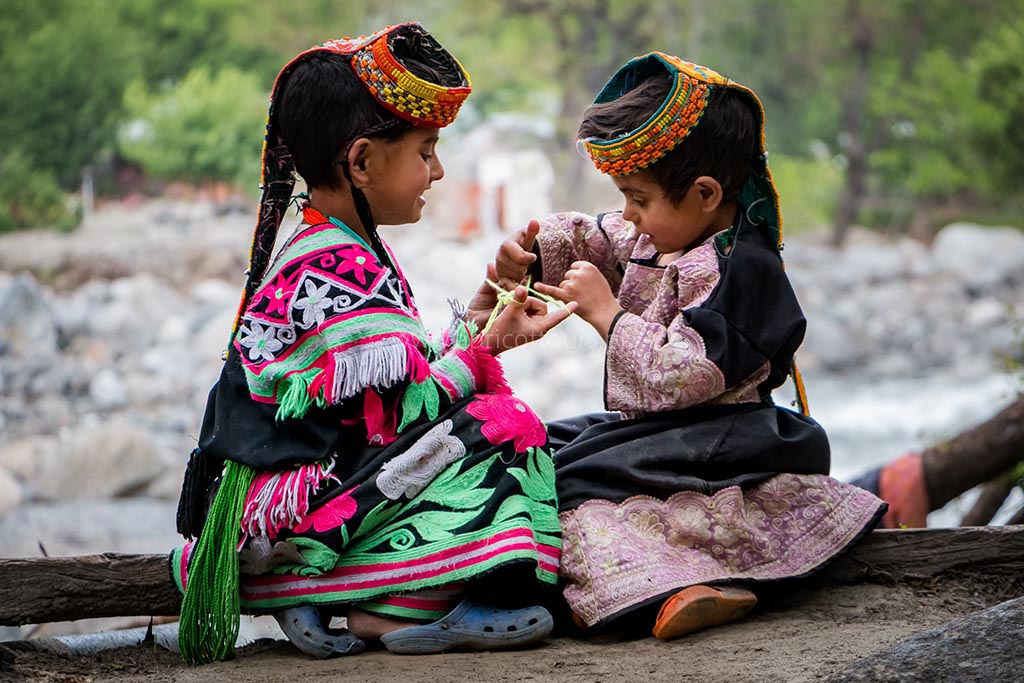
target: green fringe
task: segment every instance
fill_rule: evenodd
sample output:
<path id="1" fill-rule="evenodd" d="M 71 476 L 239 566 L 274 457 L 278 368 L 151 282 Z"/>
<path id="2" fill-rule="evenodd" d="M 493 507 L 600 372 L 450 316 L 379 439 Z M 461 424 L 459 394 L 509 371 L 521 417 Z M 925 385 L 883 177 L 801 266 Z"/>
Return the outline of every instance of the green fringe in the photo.
<path id="1" fill-rule="evenodd" d="M 280 397 L 275 419 L 279 421 L 289 418 L 303 418 L 313 404 L 323 405 L 324 401 L 319 395 L 316 399 L 309 395 L 309 387 L 313 380 L 321 371 L 317 368 L 305 373 L 295 373 L 281 381 L 287 383 L 287 387 Z"/>
<path id="2" fill-rule="evenodd" d="M 228 460 L 221 483 L 201 533 L 194 547 L 189 563 L 188 579 L 181 609 L 178 640 L 181 656 L 186 663 L 193 665 L 225 660 L 233 657 L 240 621 L 239 564 L 237 549 L 241 534 L 241 522 L 246 496 L 256 474 L 255 469 Z"/>

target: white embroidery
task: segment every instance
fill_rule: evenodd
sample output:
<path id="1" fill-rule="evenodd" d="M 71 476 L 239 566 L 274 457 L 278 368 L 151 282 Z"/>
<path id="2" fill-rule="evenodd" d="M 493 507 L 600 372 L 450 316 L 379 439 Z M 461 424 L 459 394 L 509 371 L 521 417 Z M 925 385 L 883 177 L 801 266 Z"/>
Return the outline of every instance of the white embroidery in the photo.
<path id="1" fill-rule="evenodd" d="M 250 360 L 260 360 L 273 361 L 275 353 L 283 348 L 283 343 L 276 338 L 276 329 L 272 326 L 264 327 L 258 322 L 250 321 L 250 326 L 241 328 L 243 335 L 247 335 L 240 339 L 239 343 L 245 348 L 249 349 L 248 354 Z"/>
<path id="2" fill-rule="evenodd" d="M 430 430 L 412 445 L 408 450 L 384 464 L 376 481 L 377 486 L 386 497 L 392 500 L 396 500 L 403 495 L 410 499 L 419 494 L 444 468 L 467 455 L 465 446 L 459 438 L 451 435 L 453 424 L 451 420 L 445 420 Z"/>

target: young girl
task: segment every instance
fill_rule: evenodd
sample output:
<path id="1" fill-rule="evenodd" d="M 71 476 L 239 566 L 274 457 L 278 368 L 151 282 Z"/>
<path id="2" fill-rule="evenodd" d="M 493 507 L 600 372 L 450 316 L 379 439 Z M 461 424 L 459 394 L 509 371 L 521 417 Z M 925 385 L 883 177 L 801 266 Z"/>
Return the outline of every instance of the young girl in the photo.
<path id="1" fill-rule="evenodd" d="M 626 200 L 622 212 L 592 217 L 574 213 L 556 215 L 528 227 L 502 245 L 496 261 L 502 281 L 518 282 L 530 269 L 538 291 L 578 304 L 578 313 L 607 341 L 604 402 L 611 413 L 583 416 L 549 425 L 555 459 L 564 543 L 561 571 L 566 582 L 564 594 L 578 624 L 593 627 L 628 615 L 644 617 L 646 607 L 661 606 L 653 625 L 654 635 L 666 640 L 744 615 L 757 602 L 754 594 L 734 583 L 802 576 L 825 564 L 873 528 L 885 504 L 865 491 L 829 478 L 829 445 L 823 429 L 808 417 L 774 405 L 771 394 L 791 374 L 805 401 L 792 356 L 803 338 L 805 320 L 783 269 L 778 200 L 765 159 L 762 107 L 753 92 L 707 69 L 660 52 L 632 59 L 615 74 L 585 114 L 578 136 L 599 170 L 609 175 Z"/>
<path id="2" fill-rule="evenodd" d="M 280 72 L 273 91 L 264 147 L 263 194 L 246 286 L 222 375 L 211 392 L 197 448 L 190 459 L 179 507 L 179 532 L 197 539 L 172 553 L 173 572 L 184 593 L 179 642 L 186 661 L 200 663 L 232 656 L 240 608 L 275 613 L 286 634 L 302 650 L 319 657 L 356 653 L 376 637 L 391 651 L 409 653 L 520 646 L 544 638 L 552 627 L 550 614 L 535 605 L 542 588 L 555 584 L 560 544 L 552 465 L 543 424 L 507 387 L 495 356 L 506 344 L 537 337 L 569 314 L 567 310 L 550 313 L 522 289 L 483 335 L 461 313 L 440 339 L 429 336 L 422 326 L 410 287 L 376 230 L 377 225 L 419 221 L 426 191 L 444 175 L 435 151 L 439 128 L 451 123 L 470 90 L 469 77 L 456 60 L 418 24 L 403 24 L 357 40 L 336 40 L 300 54 Z M 272 262 L 268 259 L 298 171 L 310 187 L 301 225 Z M 495 305 L 491 288 L 484 286 L 469 307 L 474 318 Z M 348 631 L 329 628 L 331 617 L 346 615 Z M 493 605 L 497 585 L 507 605 Z"/>

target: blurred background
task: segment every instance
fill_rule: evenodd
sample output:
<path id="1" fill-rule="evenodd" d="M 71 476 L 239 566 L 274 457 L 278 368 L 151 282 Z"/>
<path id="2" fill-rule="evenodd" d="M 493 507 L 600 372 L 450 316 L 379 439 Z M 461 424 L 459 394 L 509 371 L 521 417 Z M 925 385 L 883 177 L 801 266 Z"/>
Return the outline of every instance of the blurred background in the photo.
<path id="1" fill-rule="evenodd" d="M 616 68 L 634 55 L 657 49 L 709 66 L 758 92 L 766 110 L 770 161 L 782 199 L 787 266 L 810 323 L 799 357 L 813 414 L 831 433 L 834 475 L 842 479 L 953 436 L 1019 398 L 1024 383 L 1024 0 L 745 0 L 380 0 L 370 3 L 310 0 L 0 0 L 0 427 L 0 558 L 118 552 L 163 552 L 175 544 L 174 509 L 186 457 L 195 441 L 207 391 L 216 379 L 241 287 L 255 216 L 260 153 L 269 92 L 278 69 L 299 51 L 332 38 L 369 33 L 389 23 L 418 20 L 460 59 L 472 76 L 474 93 L 438 149 L 448 177 L 429 192 L 426 218 L 415 226 L 382 229 L 412 282 L 428 328 L 447 325 L 447 297 L 469 299 L 503 236 L 549 211 L 618 209 L 618 193 L 574 148 L 574 130 L 582 111 Z M 602 408 L 603 342 L 575 318 L 538 343 L 504 356 L 511 383 L 547 420 Z M 930 525 L 956 525 L 976 494 L 970 493 L 931 515 Z M 1000 523 L 1020 509 L 1024 497 L 1016 486 L 993 521 Z M 52 625 L 31 630 L 36 635 L 75 627 Z M 784 386 L 776 400 L 788 406 L 793 390 Z"/>

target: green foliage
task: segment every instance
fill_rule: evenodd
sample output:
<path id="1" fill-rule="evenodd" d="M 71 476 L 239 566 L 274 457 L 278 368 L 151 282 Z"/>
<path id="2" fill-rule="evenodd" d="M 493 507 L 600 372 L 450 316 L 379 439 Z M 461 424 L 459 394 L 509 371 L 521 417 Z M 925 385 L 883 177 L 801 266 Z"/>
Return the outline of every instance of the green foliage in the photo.
<path id="1" fill-rule="evenodd" d="M 126 91 L 125 102 L 132 121 L 121 133 L 120 151 L 125 157 L 140 164 L 148 174 L 165 179 L 185 179 L 193 182 L 220 181 L 254 184 L 258 182 L 261 147 L 260 131 L 266 116 L 267 94 L 255 76 L 229 66 L 214 75 L 205 65 L 194 70 L 176 85 L 153 93 L 140 81 L 133 82 Z"/>
<path id="2" fill-rule="evenodd" d="M 64 195 L 52 172 L 33 168 L 28 162 L 27 156 L 17 147 L 0 154 L 0 232 L 33 227 L 48 226 L 66 229 L 75 226 L 78 216 L 66 208 Z"/>
<path id="3" fill-rule="evenodd" d="M 78 183 L 81 168 L 91 162 L 100 151 L 109 145 L 123 112 L 121 94 L 125 83 L 138 73 L 138 63 L 119 29 L 116 11 L 108 3 L 52 2 L 41 3 L 21 2 L 17 11 L 0 12 L 0 74 L 0 139 L 17 142 L 33 167 L 54 175 L 63 186 L 74 186 Z M 40 9 L 49 11 L 44 20 L 38 15 Z"/>
<path id="4" fill-rule="evenodd" d="M 974 131 L 980 151 L 988 163 L 992 186 L 995 191 L 1024 195 L 1021 179 L 1024 175 L 1024 113 L 1024 17 L 999 29 L 980 42 L 973 56 L 972 68 L 979 105 L 974 121 Z"/>
<path id="5" fill-rule="evenodd" d="M 770 166 L 780 198 L 784 234 L 789 235 L 826 228 L 831 225 L 835 208 L 835 204 L 842 181 L 842 173 L 831 158 L 813 158 L 809 159 L 773 153 L 770 157 Z"/>

